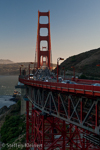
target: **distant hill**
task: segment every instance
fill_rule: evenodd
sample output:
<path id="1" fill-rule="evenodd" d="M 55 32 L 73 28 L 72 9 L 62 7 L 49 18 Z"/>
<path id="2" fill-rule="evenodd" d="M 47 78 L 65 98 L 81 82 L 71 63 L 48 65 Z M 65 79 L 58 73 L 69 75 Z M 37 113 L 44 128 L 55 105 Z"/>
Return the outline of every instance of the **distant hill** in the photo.
<path id="1" fill-rule="evenodd" d="M 100 64 L 100 48 L 96 49 L 95 49 L 81 53 L 77 55 L 74 55 L 68 58 L 64 61 L 61 63 L 60 68 L 65 67 L 66 72 L 68 70 L 73 71 L 73 68 L 70 67 L 73 66 L 75 67 L 75 71 L 80 73 L 80 72 L 88 76 L 99 77 L 100 77 L 100 66 L 98 67 L 95 65 Z"/>
<path id="2" fill-rule="evenodd" d="M 10 64 L 15 63 L 13 61 L 6 59 L 0 59 L 0 64 Z"/>
<path id="3" fill-rule="evenodd" d="M 0 75 L 19 75 L 20 73 L 20 66 L 23 65 L 22 70 L 25 69 L 27 74 L 29 73 L 29 62 L 22 62 L 18 63 L 14 63 L 4 64 L 0 64 Z M 31 69 L 30 73 L 31 73 L 34 67 L 34 64 L 31 64 L 30 67 L 31 68 L 30 71 Z M 53 64 L 53 67 L 56 67 L 56 64 Z"/>
<path id="4" fill-rule="evenodd" d="M 26 68 L 26 71 L 28 71 L 29 62 L 22 62 L 18 63 L 14 63 L 4 64 L 0 64 L 0 75 L 19 75 L 20 71 L 20 66 L 23 64 L 22 70 Z M 31 67 L 33 67 L 32 64 Z"/>
<path id="5" fill-rule="evenodd" d="M 98 66 L 95 65 L 100 64 L 100 48 L 96 49 L 95 49 L 81 53 L 77 55 L 74 55 L 70 57 L 63 61 L 60 65 L 60 69 L 61 71 L 62 67 L 65 67 L 66 72 L 68 70 L 73 72 L 73 68 L 70 67 L 73 66 L 75 67 L 75 72 L 83 74 L 87 76 L 98 77 L 100 78 L 100 66 L 96 67 Z M 29 62 L 13 63 L 12 61 L 8 60 L 4 61 L 7 62 L 10 62 L 6 64 L 0 63 L 0 75 L 19 75 L 19 69 L 21 64 L 25 65 L 21 68 L 24 69 L 25 69 L 25 67 L 28 74 L 28 70 Z M 31 69 L 35 68 L 34 67 L 34 63 L 33 66 L 31 63 Z M 56 67 L 56 64 L 54 64 L 52 65 Z M 0 60 L 2 63 L 3 61 L 1 61 L 1 58 Z"/>

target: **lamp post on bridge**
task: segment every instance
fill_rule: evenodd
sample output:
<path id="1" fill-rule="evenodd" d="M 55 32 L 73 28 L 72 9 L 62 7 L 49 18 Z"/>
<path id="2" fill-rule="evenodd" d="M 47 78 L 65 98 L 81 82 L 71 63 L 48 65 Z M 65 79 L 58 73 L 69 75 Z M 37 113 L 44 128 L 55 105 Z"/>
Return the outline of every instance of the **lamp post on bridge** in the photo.
<path id="1" fill-rule="evenodd" d="M 100 66 L 100 64 L 95 65 L 98 66 Z"/>
<path id="2" fill-rule="evenodd" d="M 29 64 L 29 80 L 30 78 L 30 64 L 34 64 L 35 63 L 31 62 Z"/>
<path id="3" fill-rule="evenodd" d="M 75 80 L 75 67 L 73 66 L 70 67 L 73 68 L 73 74 Z"/>
<path id="4" fill-rule="evenodd" d="M 64 81 L 65 79 L 65 67 L 62 67 L 62 68 L 64 72 Z"/>
<path id="5" fill-rule="evenodd" d="M 20 76 L 21 74 L 21 68 L 25 65 L 20 65 Z"/>
<path id="6" fill-rule="evenodd" d="M 100 64 L 95 65 L 100 67 Z"/>
<path id="7" fill-rule="evenodd" d="M 58 70 L 59 60 L 64 60 L 64 58 L 59 57 L 57 60 L 57 83 L 58 81 L 58 73 L 59 71 Z"/>
<path id="8" fill-rule="evenodd" d="M 25 77 L 26 73 L 26 69 L 28 68 L 24 68 L 22 71 L 22 73 Z"/>

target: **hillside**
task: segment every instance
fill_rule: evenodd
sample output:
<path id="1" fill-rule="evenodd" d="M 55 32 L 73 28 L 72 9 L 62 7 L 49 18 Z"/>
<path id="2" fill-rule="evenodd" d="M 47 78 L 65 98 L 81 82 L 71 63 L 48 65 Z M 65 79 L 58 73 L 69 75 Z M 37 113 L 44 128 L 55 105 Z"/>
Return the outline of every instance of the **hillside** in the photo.
<path id="1" fill-rule="evenodd" d="M 60 68 L 65 67 L 65 70 L 73 71 L 74 70 L 70 67 L 73 66 L 75 67 L 75 72 L 80 73 L 82 73 L 87 76 L 98 77 L 100 77 L 100 67 L 95 66 L 98 64 L 100 64 L 100 48 L 96 49 L 95 49 L 81 53 L 77 55 L 72 56 L 68 58 L 61 63 Z M 0 75 L 19 75 L 19 69 L 21 64 L 25 65 L 21 68 L 23 69 L 27 68 L 26 69 L 28 75 L 28 70 L 29 62 L 20 62 L 22 63 L 18 63 L 4 64 L 0 64 Z M 34 68 L 34 64 L 30 64 L 32 70 Z M 53 66 L 56 66 L 56 64 L 53 64 Z"/>
<path id="2" fill-rule="evenodd" d="M 23 64 L 22 70 L 23 69 L 27 68 L 26 70 L 28 71 L 28 69 L 29 62 L 21 62 L 23 63 L 19 63 L 5 64 L 0 64 L 0 75 L 19 75 L 20 71 L 19 70 L 21 65 Z M 30 66 L 33 67 L 33 65 Z"/>
<path id="3" fill-rule="evenodd" d="M 22 148 L 15 147 L 13 148 L 9 147 L 8 145 L 12 144 L 12 145 L 16 143 L 19 144 L 25 144 L 26 136 L 26 119 L 25 115 L 20 115 L 21 101 L 20 97 L 17 98 L 19 99 L 16 104 L 12 105 L 8 108 L 5 106 L 4 107 L 0 109 L 0 149 L 3 150 L 24 150 L 25 148 L 26 147 Z M 1 149 L 1 142 L 4 143 L 5 143 Z"/>
<path id="4" fill-rule="evenodd" d="M 0 64 L 12 64 L 13 62 L 13 61 L 6 59 L 0 59 Z"/>
<path id="5" fill-rule="evenodd" d="M 95 49 L 82 53 L 81 53 L 77 55 L 72 56 L 68 58 L 64 61 L 61 63 L 60 68 L 65 67 L 66 72 L 68 70 L 72 70 L 73 72 L 73 68 L 70 67 L 73 66 L 75 67 L 75 71 L 80 73 L 80 72 L 84 74 L 84 75 L 96 77 L 100 77 L 100 67 L 95 66 L 98 64 L 100 64 L 100 48 L 96 49 Z"/>

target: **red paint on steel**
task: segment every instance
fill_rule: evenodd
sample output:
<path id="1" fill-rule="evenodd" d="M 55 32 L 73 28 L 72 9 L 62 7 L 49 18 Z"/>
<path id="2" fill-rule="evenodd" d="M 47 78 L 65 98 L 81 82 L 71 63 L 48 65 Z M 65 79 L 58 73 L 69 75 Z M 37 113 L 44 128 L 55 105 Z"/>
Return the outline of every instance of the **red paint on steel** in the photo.
<path id="1" fill-rule="evenodd" d="M 96 113 L 95 118 L 95 125 L 97 128 L 98 124 L 98 120 L 99 122 L 98 117 L 98 105 L 96 103 L 95 108 Z"/>
<path id="2" fill-rule="evenodd" d="M 37 55 L 37 68 L 38 68 L 42 67 L 40 66 L 43 65 L 43 57 L 47 58 L 46 59 L 46 65 L 47 65 L 50 70 L 51 68 L 50 64 L 51 66 L 51 60 L 50 62 L 51 58 L 51 43 L 50 28 L 50 11 L 46 12 L 42 12 L 38 11 L 38 21 L 37 36 L 37 44 L 36 48 L 38 49 L 36 49 Z M 46 24 L 41 24 L 40 21 L 40 16 L 47 16 L 48 18 L 48 23 Z M 47 28 L 48 30 L 48 35 L 46 36 L 40 36 L 40 29 L 43 28 Z M 47 47 L 46 45 L 47 49 L 46 51 L 41 50 L 40 43 L 42 41 L 47 41 Z M 41 60 L 41 55 L 42 57 L 42 63 Z M 43 44 L 42 46 L 44 47 Z"/>
<path id="3" fill-rule="evenodd" d="M 32 133 L 31 131 L 32 138 L 31 136 L 32 143 L 34 140 L 34 115 L 33 104 L 32 106 L 32 113 L 31 117 L 32 121 Z"/>
<path id="4" fill-rule="evenodd" d="M 29 101 L 26 101 L 26 143 L 29 143 Z M 26 150 L 29 150 L 29 147 L 27 145 Z"/>
<path id="5" fill-rule="evenodd" d="M 66 148 L 66 146 L 65 142 L 66 140 L 65 141 L 66 138 L 66 125 L 64 120 L 63 123 L 63 150 L 67 149 Z"/>
<path id="6" fill-rule="evenodd" d="M 86 85 L 82 84 L 84 85 L 78 84 L 68 84 L 58 83 L 50 82 L 36 81 L 32 80 L 24 79 L 19 78 L 19 81 L 24 84 L 27 85 L 29 85 L 35 87 L 39 87 L 48 89 L 60 91 L 65 92 L 75 93 L 76 95 L 76 93 L 79 94 L 94 96 L 100 96 L 100 89 L 99 85 L 98 87 L 96 86 L 90 85 Z"/>
<path id="7" fill-rule="evenodd" d="M 34 146 L 34 150 L 46 150 L 44 149 L 53 150 L 57 148 L 58 148 L 62 150 L 67 150 L 65 149 L 72 150 L 81 150 L 79 149 L 85 150 L 83 149 L 89 150 L 93 150 L 95 149 L 95 145 L 94 145 L 88 140 L 88 136 L 91 135 L 91 132 L 87 131 L 69 123 L 65 122 L 65 121 L 55 117 L 48 115 L 43 115 L 41 111 L 40 110 L 32 109 L 32 115 L 31 113 L 29 117 L 30 110 L 29 112 L 30 105 L 29 107 L 29 101 L 26 102 L 27 118 L 26 117 L 27 125 L 27 130 L 26 135 L 27 143 Z M 31 147 L 28 147 L 25 149 L 30 150 L 31 150 Z M 97 147 L 96 150 L 99 150 L 99 147 Z M 87 136 L 87 138 L 84 137 Z M 29 126 L 30 123 L 30 128 Z M 33 135 L 34 132 L 34 137 Z M 33 108 L 33 106 L 31 107 Z M 81 136 L 82 135 L 84 136 Z"/>
<path id="8" fill-rule="evenodd" d="M 83 120 L 83 109 L 82 98 L 80 102 L 81 103 L 80 106 L 81 104 L 80 112 L 81 124 Z"/>
<path id="9" fill-rule="evenodd" d="M 70 103 L 71 105 L 70 99 L 68 99 L 68 116 L 70 119 Z"/>
<path id="10" fill-rule="evenodd" d="M 58 113 L 60 113 L 60 98 L 58 94 Z"/>

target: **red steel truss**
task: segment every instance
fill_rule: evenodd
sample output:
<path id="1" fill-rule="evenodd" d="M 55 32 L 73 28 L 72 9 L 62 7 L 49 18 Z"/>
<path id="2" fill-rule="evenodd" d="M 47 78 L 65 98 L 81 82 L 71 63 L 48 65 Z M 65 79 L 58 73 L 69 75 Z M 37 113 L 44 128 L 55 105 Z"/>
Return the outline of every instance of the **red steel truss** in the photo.
<path id="1" fill-rule="evenodd" d="M 33 113 L 33 105 L 30 103 L 29 102 L 28 100 L 26 103 L 26 150 L 29 150 L 32 146 L 31 145 L 33 144 L 34 136 L 34 121 L 33 118 L 34 120 Z M 29 103 L 30 104 L 32 105 L 30 107 Z"/>
<path id="2" fill-rule="evenodd" d="M 94 90 L 93 92 L 93 86 L 85 85 L 87 86 L 82 85 L 81 89 L 79 86 L 80 85 L 68 85 L 60 83 L 56 83 L 48 82 L 37 81 L 22 79 L 21 78 L 18 80 L 26 85 L 28 85 L 29 92 L 27 94 L 29 99 L 37 108 L 46 113 L 50 113 L 54 116 L 58 117 L 82 128 L 86 129 L 98 135 L 100 134 L 100 125 L 99 127 L 100 121 L 100 106 L 99 108 L 100 102 L 100 87 L 94 87 L 95 92 Z M 31 96 L 33 93 L 34 97 Z"/>
<path id="3" fill-rule="evenodd" d="M 91 132 L 88 131 L 83 129 L 79 128 L 76 126 L 65 121 L 42 112 L 36 108 L 32 106 L 32 108 L 30 112 L 29 110 L 29 101 L 26 102 L 27 116 L 27 134 L 26 132 L 27 140 L 27 150 L 31 150 L 33 146 L 34 150 L 73 150 L 99 150 L 100 148 L 100 147 L 94 144 L 93 143 L 91 140 Z M 32 115 L 29 115 L 30 114 Z"/>
<path id="4" fill-rule="evenodd" d="M 43 58 L 47 59 L 46 60 L 46 67 L 47 65 L 50 70 L 51 68 L 51 42 L 50 27 L 50 11 L 46 12 L 42 12 L 38 11 L 38 21 L 37 36 L 36 48 L 37 62 L 37 68 L 40 68 L 43 64 Z M 41 24 L 40 21 L 40 17 L 42 16 L 47 16 L 48 18 L 48 23 L 46 24 Z M 48 35 L 46 36 L 41 36 L 40 33 L 40 29 L 42 28 L 47 28 L 48 30 Z M 40 46 L 41 41 L 47 41 L 47 45 L 46 48 L 47 48 L 44 52 L 43 50 Z M 41 46 L 44 47 L 44 45 Z"/>

